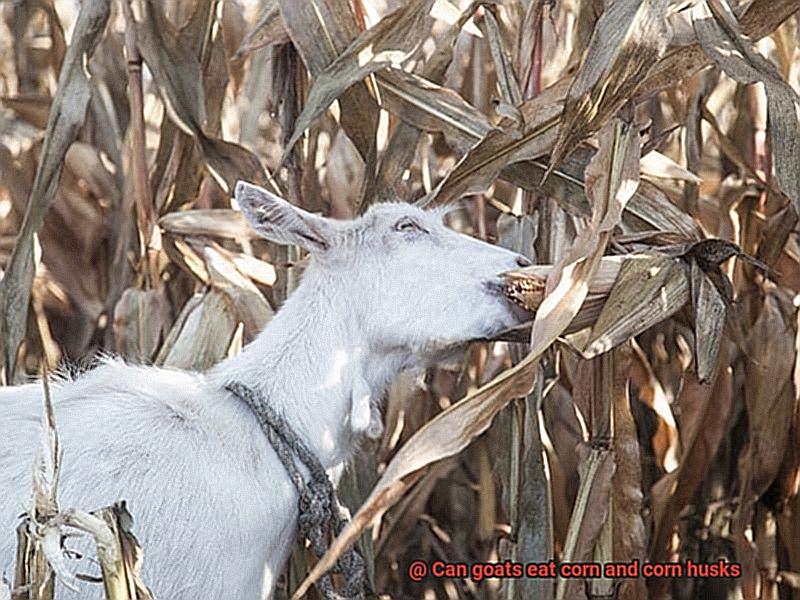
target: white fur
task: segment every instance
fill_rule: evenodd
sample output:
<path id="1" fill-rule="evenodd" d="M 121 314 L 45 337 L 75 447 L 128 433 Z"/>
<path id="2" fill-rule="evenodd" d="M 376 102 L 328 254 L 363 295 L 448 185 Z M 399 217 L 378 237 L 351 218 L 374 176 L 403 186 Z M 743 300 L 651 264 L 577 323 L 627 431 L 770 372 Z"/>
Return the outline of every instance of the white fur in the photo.
<path id="1" fill-rule="evenodd" d="M 262 392 L 312 448 L 336 480 L 359 435 L 379 436 L 382 430 L 379 403 L 396 373 L 431 361 L 442 348 L 493 333 L 518 321 L 495 287 L 498 273 L 518 267 L 518 255 L 446 229 L 439 214 L 404 204 L 380 204 L 355 221 L 339 222 L 308 214 L 256 187 L 239 183 L 236 199 L 253 226 L 270 240 L 301 245 L 313 255 L 302 282 L 268 326 L 240 355 L 223 361 L 206 374 L 127 364 L 114 358 L 73 381 L 53 382 L 51 394 L 64 458 L 59 488 L 59 506 L 93 510 L 125 498 L 134 517 L 134 530 L 144 549 L 143 578 L 160 600 L 231 598 L 245 600 L 269 597 L 285 563 L 296 534 L 296 492 L 250 410 L 223 389 L 227 382 L 239 381 Z M 41 384 L 0 389 L 0 571 L 13 572 L 16 525 L 29 504 L 33 455 L 40 425 Z M 87 583 L 76 594 L 59 585 L 58 599 L 102 599 L 102 585 Z M 98 574 L 95 563 L 74 560 L 76 571 Z M 92 557 L 91 545 L 83 540 L 68 540 L 68 547 L 79 547 Z"/>

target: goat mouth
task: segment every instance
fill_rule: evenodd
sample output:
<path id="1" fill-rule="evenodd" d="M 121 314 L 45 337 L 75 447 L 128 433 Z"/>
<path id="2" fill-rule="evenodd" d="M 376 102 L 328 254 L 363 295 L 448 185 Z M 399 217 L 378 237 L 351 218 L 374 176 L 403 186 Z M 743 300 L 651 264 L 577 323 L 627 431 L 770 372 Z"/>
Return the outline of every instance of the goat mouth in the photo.
<path id="1" fill-rule="evenodd" d="M 485 285 L 488 292 L 502 300 L 512 315 L 516 324 L 520 324 L 528 322 L 532 320 L 534 311 L 530 307 L 530 303 L 528 302 L 527 289 L 525 285 L 525 280 L 518 281 L 507 278 L 497 278 L 499 279 L 487 281 Z"/>

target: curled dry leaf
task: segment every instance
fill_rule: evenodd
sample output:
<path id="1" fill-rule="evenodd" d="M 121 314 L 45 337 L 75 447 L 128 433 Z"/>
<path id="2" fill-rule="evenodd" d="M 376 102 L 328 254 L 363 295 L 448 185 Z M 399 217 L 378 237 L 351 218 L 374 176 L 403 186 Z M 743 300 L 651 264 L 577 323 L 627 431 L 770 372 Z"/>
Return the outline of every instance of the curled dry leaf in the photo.
<path id="1" fill-rule="evenodd" d="M 358 37 L 360 30 L 349 0 L 311 0 L 300 2 L 293 0 L 278 0 L 284 26 L 313 79 L 321 73 Z M 374 129 L 377 123 L 378 109 L 364 82 L 355 84 L 338 98 L 341 106 L 341 125 L 365 160 L 369 157 L 371 148 L 375 145 Z"/>
<path id="2" fill-rule="evenodd" d="M 740 83 L 747 84 L 762 82 L 767 96 L 767 112 L 775 165 L 776 177 L 781 188 L 791 200 L 796 212 L 800 213 L 800 171 L 796 168 L 800 161 L 800 126 L 797 115 L 797 107 L 800 97 L 781 76 L 774 64 L 757 52 L 751 41 L 744 36 L 726 0 L 705 0 L 693 6 L 692 13 L 694 29 L 704 52 L 727 74 Z"/>
<path id="3" fill-rule="evenodd" d="M 592 447 L 584 443 L 578 446 L 580 485 L 571 516 L 562 558 L 563 562 L 587 562 L 591 557 L 591 552 L 605 522 L 608 513 L 612 480 L 615 470 L 614 452 L 606 448 Z M 581 598 L 583 590 L 574 589 L 583 584 L 582 580 L 559 578 L 556 589 L 556 600 L 567 598 Z"/>
<path id="4" fill-rule="evenodd" d="M 727 312 L 725 300 L 720 292 L 695 260 L 692 259 L 690 269 L 691 296 L 695 315 L 695 358 L 698 377 L 701 383 L 710 381 L 717 364 L 717 358 L 723 339 L 723 333 Z"/>
<path id="5" fill-rule="evenodd" d="M 234 56 L 235 60 L 242 59 L 255 50 L 266 46 L 286 43 L 291 40 L 284 26 L 277 0 L 269 0 L 262 5 L 255 24 L 246 34 Z"/>
<path id="6" fill-rule="evenodd" d="M 436 204 L 449 202 L 467 193 L 484 191 L 509 164 L 543 156 L 551 150 L 556 139 L 562 102 L 567 90 L 568 80 L 561 80 L 519 107 L 524 125 L 521 137 L 517 125 L 510 119 L 505 119 L 498 128 L 484 134 L 482 138 L 459 162 L 441 182 L 426 204 Z"/>
<path id="7" fill-rule="evenodd" d="M 158 365 L 184 369 L 201 370 L 208 369 L 226 356 L 232 338 L 236 329 L 237 319 L 234 308 L 223 292 L 216 289 L 211 289 L 204 293 L 196 294 L 186 302 L 162 346 L 154 362 Z"/>
<path id="8" fill-rule="evenodd" d="M 238 322 L 242 323 L 244 327 L 244 342 L 249 344 L 257 335 L 267 324 L 272 317 L 272 311 L 266 300 L 251 281 L 241 273 L 234 262 L 223 254 L 212 247 L 208 246 L 204 250 L 203 254 L 209 275 L 211 286 L 223 293 L 232 306 Z"/>
<path id="9" fill-rule="evenodd" d="M 196 210 L 169 213 L 160 219 L 159 224 L 164 233 L 179 235 L 198 236 L 204 235 L 242 240 L 251 239 L 258 239 L 258 236 L 248 224 L 240 212 L 230 209 L 194 209 Z"/>
<path id="10" fill-rule="evenodd" d="M 430 31 L 431 20 L 429 15 L 433 0 L 414 0 L 388 15 L 375 25 L 360 35 L 331 63 L 321 72 L 316 75 L 302 112 L 296 120 L 294 130 L 285 147 L 282 162 L 286 160 L 294 145 L 312 121 L 349 87 L 373 73 L 391 65 L 398 66 L 415 52 Z"/>
<path id="11" fill-rule="evenodd" d="M 619 562 L 629 562 L 635 559 L 645 560 L 648 548 L 648 532 L 642 516 L 644 511 L 644 494 L 642 488 L 642 476 L 641 455 L 636 422 L 632 413 L 628 379 L 630 359 L 633 353 L 628 346 L 614 352 L 612 402 L 614 435 L 613 448 L 616 468 L 612 480 L 613 560 Z M 647 600 L 644 579 L 624 580 L 617 595 L 622 600 Z"/>
<path id="12" fill-rule="evenodd" d="M 689 283 L 684 265 L 676 259 L 661 255 L 654 255 L 626 261 L 622 266 L 618 277 L 582 353 L 584 357 L 591 358 L 609 350 L 667 318 L 682 308 L 689 299 Z"/>
<path id="13" fill-rule="evenodd" d="M 665 51 L 669 38 L 666 16 L 669 0 L 617 0 L 608 6 L 598 21 L 581 64 L 565 100 L 559 135 L 552 152 L 547 175 L 577 143 L 595 131 L 631 97 Z"/>
<path id="14" fill-rule="evenodd" d="M 747 339 L 748 362 L 745 391 L 748 420 L 749 437 L 746 468 L 749 472 L 746 478 L 750 494 L 742 494 L 745 499 L 755 499 L 766 491 L 776 476 L 781 465 L 787 448 L 788 436 L 795 407 L 795 400 L 792 388 L 792 372 L 795 365 L 794 343 L 795 333 L 791 316 L 790 300 L 776 289 L 766 295 L 763 307 Z"/>
<path id="15" fill-rule="evenodd" d="M 456 149 L 465 151 L 493 128 L 485 116 L 453 90 L 438 85 L 420 76 L 395 69 L 391 69 L 376 77 L 381 93 L 382 107 L 414 127 L 425 131 L 442 133 L 450 144 Z"/>
<path id="16" fill-rule="evenodd" d="M 727 430 L 727 420 L 733 405 L 732 388 L 732 374 L 730 368 L 723 366 L 728 364 L 728 352 L 725 346 L 719 354 L 715 380 L 709 384 L 702 384 L 697 377 L 686 373 L 683 387 L 677 400 L 681 408 L 680 429 L 684 449 L 677 469 L 661 478 L 651 489 L 653 507 L 654 527 L 650 557 L 652 561 L 662 561 L 668 557 L 668 545 L 681 511 L 690 501 L 698 486 L 704 479 L 720 443 Z"/>
<path id="17" fill-rule="evenodd" d="M 194 53 L 180 43 L 179 37 L 163 14 L 161 6 L 149 0 L 144 0 L 142 13 L 136 23 L 137 45 L 152 74 L 169 117 L 176 126 L 195 140 L 209 170 L 221 187 L 227 192 L 231 191 L 236 181 L 243 179 L 263 184 L 267 178 L 257 157 L 237 144 L 208 136 L 203 129 L 206 119 L 202 71 L 201 66 Z"/>
<path id="18" fill-rule="evenodd" d="M 689 77 L 710 63 L 709 57 L 705 53 L 699 43 L 685 44 L 675 43 L 663 56 L 637 90 L 637 96 L 644 97 L 674 85 L 682 79 Z M 746 5 L 740 20 L 741 32 L 753 40 L 759 40 L 776 29 L 785 21 L 798 11 L 796 0 L 756 0 Z"/>

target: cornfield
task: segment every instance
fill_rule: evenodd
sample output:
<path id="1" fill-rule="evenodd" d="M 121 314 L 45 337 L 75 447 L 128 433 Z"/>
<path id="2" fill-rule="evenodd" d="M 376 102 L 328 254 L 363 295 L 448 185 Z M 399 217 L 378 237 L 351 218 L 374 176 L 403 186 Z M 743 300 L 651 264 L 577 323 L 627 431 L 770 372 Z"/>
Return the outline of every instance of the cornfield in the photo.
<path id="1" fill-rule="evenodd" d="M 301 252 L 257 239 L 230 200 L 237 180 L 259 183 L 309 211 L 346 219 L 383 200 L 452 207 L 446 219 L 452 228 L 526 254 L 535 265 L 507 274 L 507 296 L 531 311 L 532 323 L 471 346 L 426 373 L 403 375 L 394 382 L 384 408 L 385 434 L 379 442 L 362 444 L 339 489 L 354 518 L 322 558 L 297 544 L 277 596 L 318 597 L 310 585 L 350 543 L 357 543 L 367 560 L 372 587 L 381 598 L 688 598 L 800 599 L 800 374 L 798 326 L 800 299 L 800 56 L 797 0 L 497 0 L 0 0 L 0 351 L 4 384 L 10 385 L 105 351 L 137 362 L 204 371 L 252 340 L 295 287 L 305 262 Z M 680 577 L 482 577 L 473 566 L 550 563 L 681 564 Z M 414 562 L 470 565 L 469 575 L 409 577 Z M 738 564 L 736 577 L 687 572 L 689 561 L 697 566 Z"/>

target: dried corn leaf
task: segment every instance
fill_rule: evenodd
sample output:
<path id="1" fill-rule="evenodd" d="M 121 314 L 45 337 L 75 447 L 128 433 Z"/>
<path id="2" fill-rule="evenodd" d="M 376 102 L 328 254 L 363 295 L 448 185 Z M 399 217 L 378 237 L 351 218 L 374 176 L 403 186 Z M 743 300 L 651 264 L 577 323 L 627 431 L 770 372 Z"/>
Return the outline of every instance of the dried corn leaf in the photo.
<path id="1" fill-rule="evenodd" d="M 667 156 L 658 151 L 652 151 L 641 157 L 641 168 L 642 176 L 646 176 L 658 178 L 664 178 L 677 179 L 697 184 L 701 183 L 702 180 L 695 174 L 683 167 Z"/>
<path id="2" fill-rule="evenodd" d="M 561 105 L 567 90 L 568 80 L 561 80 L 521 106 L 520 111 L 524 125 L 521 136 L 517 125 L 508 118 L 501 123 L 499 128 L 489 131 L 459 162 L 441 182 L 426 204 L 437 204 L 450 202 L 467 193 L 485 191 L 504 168 L 513 163 L 543 156 L 551 150 L 558 134 L 558 121 L 561 114 Z"/>
<path id="3" fill-rule="evenodd" d="M 548 179 L 540 184 L 541 179 L 547 167 L 543 160 L 524 161 L 505 167 L 499 177 L 524 189 L 543 193 L 559 202 L 560 206 L 571 213 L 582 216 L 588 216 L 592 213 L 586 198 L 583 172 L 594 153 L 592 148 L 580 147 L 563 161 L 560 167 L 556 168 Z M 654 229 L 667 232 L 674 232 L 686 239 L 697 240 L 702 237 L 701 229 L 693 219 L 670 202 L 662 190 L 650 181 L 642 180 L 636 192 L 627 205 L 623 218 L 625 225 L 635 231 L 648 231 Z"/>
<path id="4" fill-rule="evenodd" d="M 552 152 L 548 174 L 576 144 L 595 131 L 628 100 L 632 97 L 641 83 L 664 52 L 670 35 L 667 28 L 666 11 L 669 4 L 668 0 L 615 0 L 605 11 L 598 21 L 578 71 L 566 97 L 559 135 Z"/>
<path id="5" fill-rule="evenodd" d="M 315 118 L 320 114 L 340 95 L 351 86 L 371 74 L 392 65 L 397 67 L 414 53 L 430 31 L 431 21 L 429 15 L 433 0 L 414 0 L 388 15 L 375 25 L 357 37 L 338 57 L 316 76 L 302 112 L 296 120 L 294 132 L 285 146 L 283 162 L 299 138 Z"/>
<path id="6" fill-rule="evenodd" d="M 711 382 L 717 363 L 717 356 L 721 346 L 726 316 L 726 306 L 725 301 L 719 291 L 695 260 L 691 260 L 691 293 L 695 316 L 695 356 L 698 378 L 701 383 Z"/>
<path id="7" fill-rule="evenodd" d="M 203 130 L 206 121 L 205 98 L 201 66 L 192 50 L 181 44 L 178 35 L 162 13 L 161 7 L 150 0 L 144 0 L 142 13 L 136 23 L 137 43 L 142 56 L 152 74 L 169 117 L 178 128 L 195 139 L 210 172 L 225 191 L 231 191 L 236 181 L 243 179 L 263 184 L 266 180 L 266 175 L 257 157 L 237 144 L 210 137 Z"/>
<path id="8" fill-rule="evenodd" d="M 311 0 L 300 2 L 293 0 L 279 0 L 280 9 L 285 28 L 313 79 L 323 72 L 358 36 L 360 32 L 350 2 L 346 0 Z M 365 84 L 359 82 L 339 97 L 341 108 L 341 124 L 363 158 L 367 160 L 375 143 L 374 130 L 377 123 L 378 109 Z"/>
<path id="9" fill-rule="evenodd" d="M 586 562 L 591 559 L 592 550 L 608 515 L 612 480 L 615 470 L 614 453 L 606 448 L 592 447 L 585 443 L 578 446 L 580 486 L 571 515 L 562 558 L 563 562 Z M 584 596 L 582 581 L 573 579 L 559 578 L 556 587 L 556 600 L 567 598 L 576 600 Z"/>
<path id="10" fill-rule="evenodd" d="M 681 409 L 680 429 L 684 447 L 678 469 L 664 476 L 653 486 L 651 493 L 653 506 L 654 528 L 650 559 L 656 562 L 668 558 L 669 544 L 675 526 L 683 508 L 689 503 L 698 486 L 703 480 L 728 426 L 727 420 L 732 408 L 732 376 L 730 368 L 723 366 L 728 364 L 728 352 L 724 349 L 718 356 L 719 366 L 716 370 L 717 375 L 713 384 L 701 384 L 695 376 L 687 374 L 677 402 Z"/>
<path id="11" fill-rule="evenodd" d="M 115 307 L 113 325 L 116 349 L 121 356 L 138 363 L 147 364 L 155 354 L 163 334 L 168 329 L 169 311 L 163 293 L 157 290 L 142 290 L 135 288 L 128 288 L 123 293 Z"/>
<path id="12" fill-rule="evenodd" d="M 438 85 L 419 76 L 395 69 L 391 69 L 376 76 L 381 93 L 382 107 L 417 129 L 444 134 L 449 144 L 458 150 L 466 152 L 475 142 L 493 129 L 486 117 L 454 91 Z"/>
<path id="13" fill-rule="evenodd" d="M 249 344 L 257 335 L 267 324 L 272 316 L 272 311 L 266 300 L 251 281 L 241 274 L 234 263 L 220 252 L 211 247 L 205 247 L 204 256 L 212 287 L 221 292 L 228 298 L 234 309 L 237 320 L 244 324 L 244 342 Z"/>
<path id="14" fill-rule="evenodd" d="M 637 93 L 641 97 L 649 96 L 653 93 L 672 86 L 683 79 L 689 77 L 710 63 L 710 61 L 698 42 L 689 45 L 675 44 L 665 53 L 639 88 Z M 748 4 L 740 20 L 741 32 L 753 40 L 758 40 L 772 32 L 797 11 L 797 0 L 755 0 Z"/>
<path id="15" fill-rule="evenodd" d="M 484 8 L 484 19 L 482 23 L 482 28 L 488 40 L 491 54 L 495 67 L 497 82 L 503 101 L 512 107 L 516 107 L 522 103 L 522 94 L 509 57 L 504 49 L 501 32 L 496 13 L 497 7 L 492 4 L 486 4 Z"/>
<path id="16" fill-rule="evenodd" d="M 692 13 L 694 29 L 705 53 L 732 78 L 742 84 L 763 83 L 767 97 L 767 112 L 777 179 L 782 190 L 791 199 L 796 212 L 800 215 L 800 172 L 797 167 L 800 162 L 800 126 L 797 115 L 797 107 L 800 97 L 782 77 L 773 63 L 756 51 L 751 41 L 742 35 L 738 22 L 725 0 L 705 0 L 693 6 Z"/>
<path id="17" fill-rule="evenodd" d="M 194 209 L 196 210 L 169 213 L 159 220 L 159 225 L 164 233 L 189 236 L 199 236 L 206 235 L 239 240 L 255 239 L 259 237 L 246 221 L 240 212 L 230 209 Z"/>
<path id="18" fill-rule="evenodd" d="M 284 26 L 277 0 L 267 0 L 263 5 L 260 10 L 255 23 L 245 36 L 234 56 L 235 61 L 241 59 L 256 50 L 266 46 L 290 42 L 289 36 Z"/>
<path id="19" fill-rule="evenodd" d="M 404 172 L 412 162 L 420 136 L 420 130 L 409 122 L 401 121 L 395 127 L 380 161 L 375 178 L 368 177 L 359 207 L 359 213 L 364 212 L 370 203 L 383 201 L 400 196 L 395 189 L 396 183 L 400 181 Z M 435 51 L 426 62 L 422 74 L 425 79 L 437 85 L 441 85 L 448 67 L 452 63 L 454 46 L 462 28 L 477 8 L 481 0 L 476 0 L 467 7 L 458 19 L 439 40 Z M 484 117 L 479 114 L 478 119 Z"/>
<path id="20" fill-rule="evenodd" d="M 613 366 L 612 409 L 614 462 L 616 466 L 612 481 L 613 560 L 619 562 L 630 562 L 636 559 L 641 561 L 646 558 L 648 547 L 648 531 L 643 520 L 644 508 L 644 494 L 642 488 L 642 477 L 641 454 L 636 422 L 632 413 L 628 377 L 631 352 L 629 346 L 615 352 Z M 619 600 L 647 600 L 646 584 L 642 578 L 624 580 L 618 591 Z"/>
<path id="21" fill-rule="evenodd" d="M 12 382 L 16 366 L 17 352 L 24 336 L 26 319 L 34 270 L 33 259 L 34 236 L 41 229 L 45 215 L 57 189 L 67 151 L 83 126 L 87 108 L 91 95 L 91 87 L 84 68 L 91 57 L 104 30 L 110 11 L 109 3 L 104 0 L 86 0 L 81 7 L 59 77 L 58 86 L 52 105 L 35 179 L 30 194 L 24 220 L 12 255 L 0 285 L 0 299 L 2 306 L 2 337 L 0 341 L 0 352 L 3 356 L 4 380 Z"/>
<path id="22" fill-rule="evenodd" d="M 679 260 L 659 255 L 654 255 L 624 262 L 613 288 L 582 352 L 584 357 L 591 358 L 609 350 L 674 314 L 689 300 L 689 281 L 684 266 Z"/>
<path id="23" fill-rule="evenodd" d="M 773 481 L 782 463 L 787 446 L 789 431 L 795 406 L 791 381 L 796 358 L 794 349 L 795 333 L 791 323 L 790 300 L 776 289 L 766 296 L 763 307 L 747 339 L 748 362 L 746 367 L 745 392 L 749 429 L 748 462 L 750 491 L 754 499 L 764 493 Z"/>
<path id="24" fill-rule="evenodd" d="M 235 332 L 237 320 L 234 314 L 234 310 L 226 296 L 218 290 L 212 289 L 203 294 L 196 294 L 187 301 L 160 350 L 155 362 L 159 365 L 189 370 L 201 371 L 209 368 L 226 356 L 231 339 Z"/>

